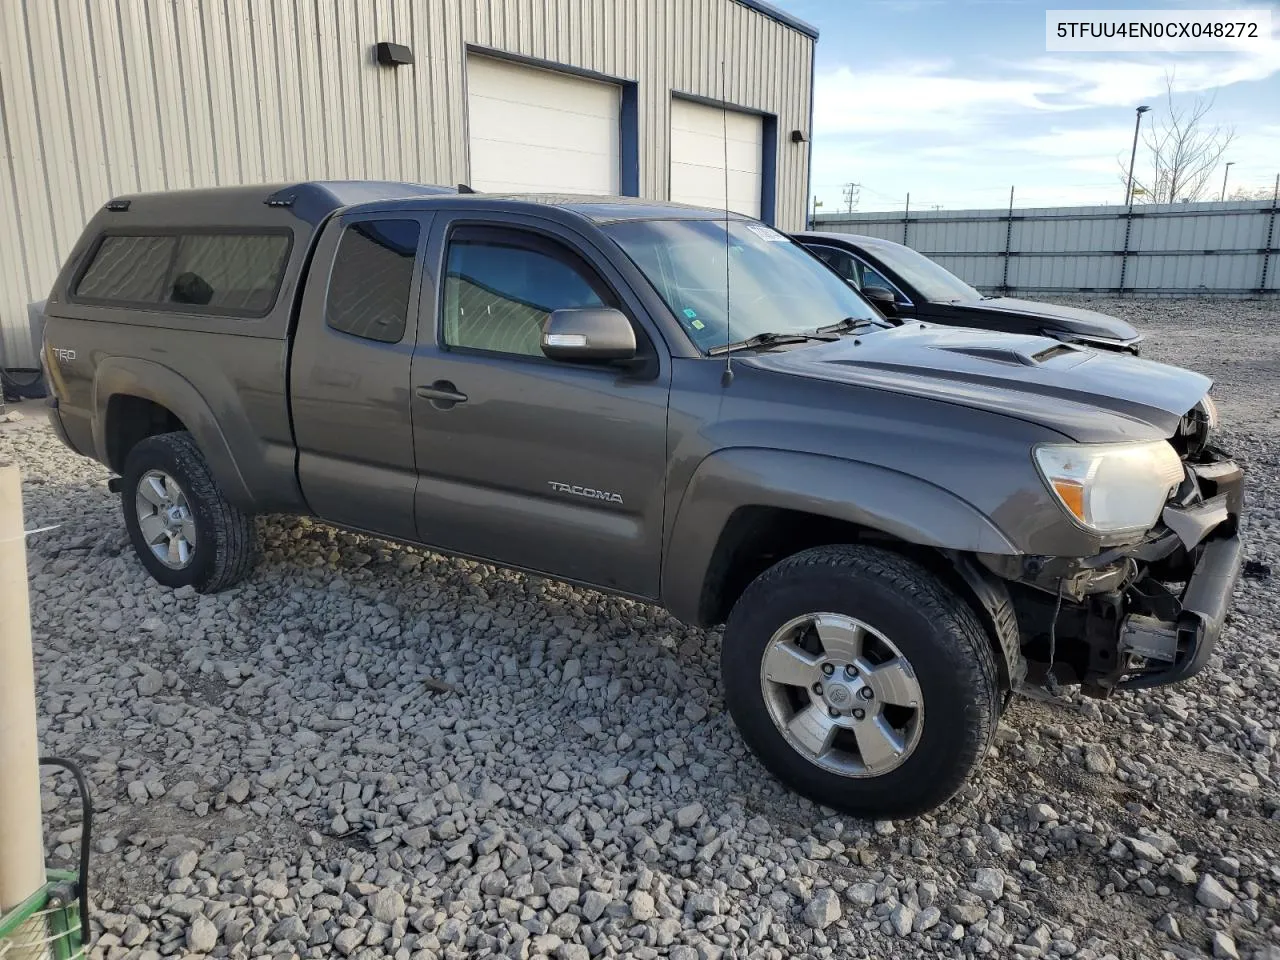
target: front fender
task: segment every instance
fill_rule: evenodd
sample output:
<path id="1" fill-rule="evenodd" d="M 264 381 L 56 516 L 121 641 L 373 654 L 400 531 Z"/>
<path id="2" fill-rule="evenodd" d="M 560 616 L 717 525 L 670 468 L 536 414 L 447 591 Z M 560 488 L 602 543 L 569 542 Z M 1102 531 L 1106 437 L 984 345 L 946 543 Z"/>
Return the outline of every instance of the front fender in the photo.
<path id="1" fill-rule="evenodd" d="M 129 395 L 149 400 L 171 411 L 184 424 L 195 440 L 219 486 L 228 500 L 241 506 L 252 505 L 253 497 L 220 425 L 209 405 L 193 384 L 171 369 L 153 361 L 127 357 L 107 357 L 97 365 L 94 376 L 92 433 L 96 459 L 105 464 L 109 463 L 106 433 L 108 407 L 111 397 L 118 395 Z"/>
<path id="2" fill-rule="evenodd" d="M 1017 554 L 1021 552 L 980 510 L 941 487 L 907 474 L 859 462 L 823 455 L 750 448 L 735 448 L 711 454 L 698 465 L 682 497 L 667 542 L 661 580 L 662 603 L 674 616 L 688 623 L 700 623 L 703 588 L 721 534 L 736 509 L 749 506 L 793 510 L 857 524 L 913 544 L 968 553 Z"/>

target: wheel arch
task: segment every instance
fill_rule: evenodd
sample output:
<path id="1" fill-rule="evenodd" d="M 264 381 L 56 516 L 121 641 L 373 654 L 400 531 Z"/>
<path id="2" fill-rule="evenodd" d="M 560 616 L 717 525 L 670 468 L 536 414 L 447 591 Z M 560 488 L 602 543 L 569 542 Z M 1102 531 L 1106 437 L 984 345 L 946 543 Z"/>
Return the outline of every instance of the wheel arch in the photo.
<path id="1" fill-rule="evenodd" d="M 980 552 L 1013 555 L 1019 552 L 991 522 L 968 503 L 928 482 L 884 468 L 830 457 L 759 450 L 734 450 L 708 457 L 694 474 L 674 521 L 662 577 L 663 603 L 677 618 L 706 628 L 722 624 L 746 587 L 769 567 L 808 548 L 846 543 L 872 544 L 901 554 L 928 570 L 973 609 L 992 641 L 1005 689 L 1020 677 L 1019 633 L 1005 584 L 971 561 L 971 555 Z"/>
<path id="2" fill-rule="evenodd" d="M 124 461 L 133 445 L 149 436 L 182 429 L 190 433 L 220 488 L 230 501 L 238 505 L 252 504 L 251 494 L 231 452 L 230 446 L 210 406 L 191 383 L 173 370 L 156 362 L 135 358 L 111 357 L 100 362 L 95 372 L 93 392 L 93 438 L 96 458 L 118 473 L 123 469 Z"/>

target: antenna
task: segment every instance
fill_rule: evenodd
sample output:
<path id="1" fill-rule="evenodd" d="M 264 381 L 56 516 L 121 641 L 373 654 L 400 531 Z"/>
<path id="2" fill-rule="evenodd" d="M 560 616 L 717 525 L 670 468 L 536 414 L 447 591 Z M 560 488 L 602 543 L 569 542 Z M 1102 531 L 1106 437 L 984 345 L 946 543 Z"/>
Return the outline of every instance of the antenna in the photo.
<path id="1" fill-rule="evenodd" d="M 726 348 L 731 343 L 730 281 L 729 194 L 729 167 L 727 133 L 727 109 L 724 54 L 727 47 L 727 39 L 724 34 L 728 11 L 722 9 L 722 26 L 720 72 L 722 127 L 724 197 L 724 247 L 726 290 L 726 307 L 725 312 L 726 334 Z M 734 375 L 731 363 L 731 353 L 726 349 L 725 356 L 725 367 L 722 377 L 722 387 L 727 387 L 732 383 Z"/>

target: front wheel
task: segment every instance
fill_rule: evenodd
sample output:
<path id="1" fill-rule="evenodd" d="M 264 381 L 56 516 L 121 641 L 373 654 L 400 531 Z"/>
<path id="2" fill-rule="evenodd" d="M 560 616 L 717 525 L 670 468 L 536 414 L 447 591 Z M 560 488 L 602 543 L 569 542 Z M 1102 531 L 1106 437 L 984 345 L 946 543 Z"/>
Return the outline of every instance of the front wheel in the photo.
<path id="1" fill-rule="evenodd" d="M 721 662 L 727 705 L 746 743 L 776 777 L 817 803 L 860 817 L 889 819 L 918 815 L 943 803 L 958 790 L 991 745 L 1000 712 L 1000 689 L 992 644 L 970 607 L 927 570 L 903 556 L 878 548 L 834 545 L 807 550 L 778 563 L 751 583 L 735 606 L 726 625 Z"/>
<path id="2" fill-rule="evenodd" d="M 227 501 L 219 488 L 201 452 L 188 432 L 172 432 L 144 438 L 129 451 L 122 473 L 121 504 L 130 540 L 143 564 L 157 583 L 174 588 L 190 585 L 202 593 L 212 593 L 232 585 L 250 574 L 256 561 L 257 547 L 252 518 Z"/>

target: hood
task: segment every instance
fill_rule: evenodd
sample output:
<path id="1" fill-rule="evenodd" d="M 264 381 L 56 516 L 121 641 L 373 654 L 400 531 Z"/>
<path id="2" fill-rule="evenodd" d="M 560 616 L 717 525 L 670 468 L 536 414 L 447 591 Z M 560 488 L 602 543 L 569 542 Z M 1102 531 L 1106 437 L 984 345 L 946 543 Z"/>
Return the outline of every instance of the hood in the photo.
<path id="1" fill-rule="evenodd" d="M 734 360 L 777 373 L 828 380 L 922 397 L 1003 414 L 1043 425 L 1081 442 L 1172 437 L 1183 415 L 1205 395 L 1213 381 L 1196 372 L 1123 354 L 1092 350 L 1040 336 L 1016 335 L 914 322 L 901 326 L 829 343 L 808 344 L 784 351 L 767 352 Z"/>
<path id="2" fill-rule="evenodd" d="M 1095 311 L 1056 304 L 1005 297 L 996 297 L 978 301 L 961 301 L 950 305 L 960 311 L 1007 313 L 1044 319 L 1057 329 L 1083 336 L 1122 341 L 1128 341 L 1139 337 L 1139 333 L 1133 326 L 1121 319 Z"/>

